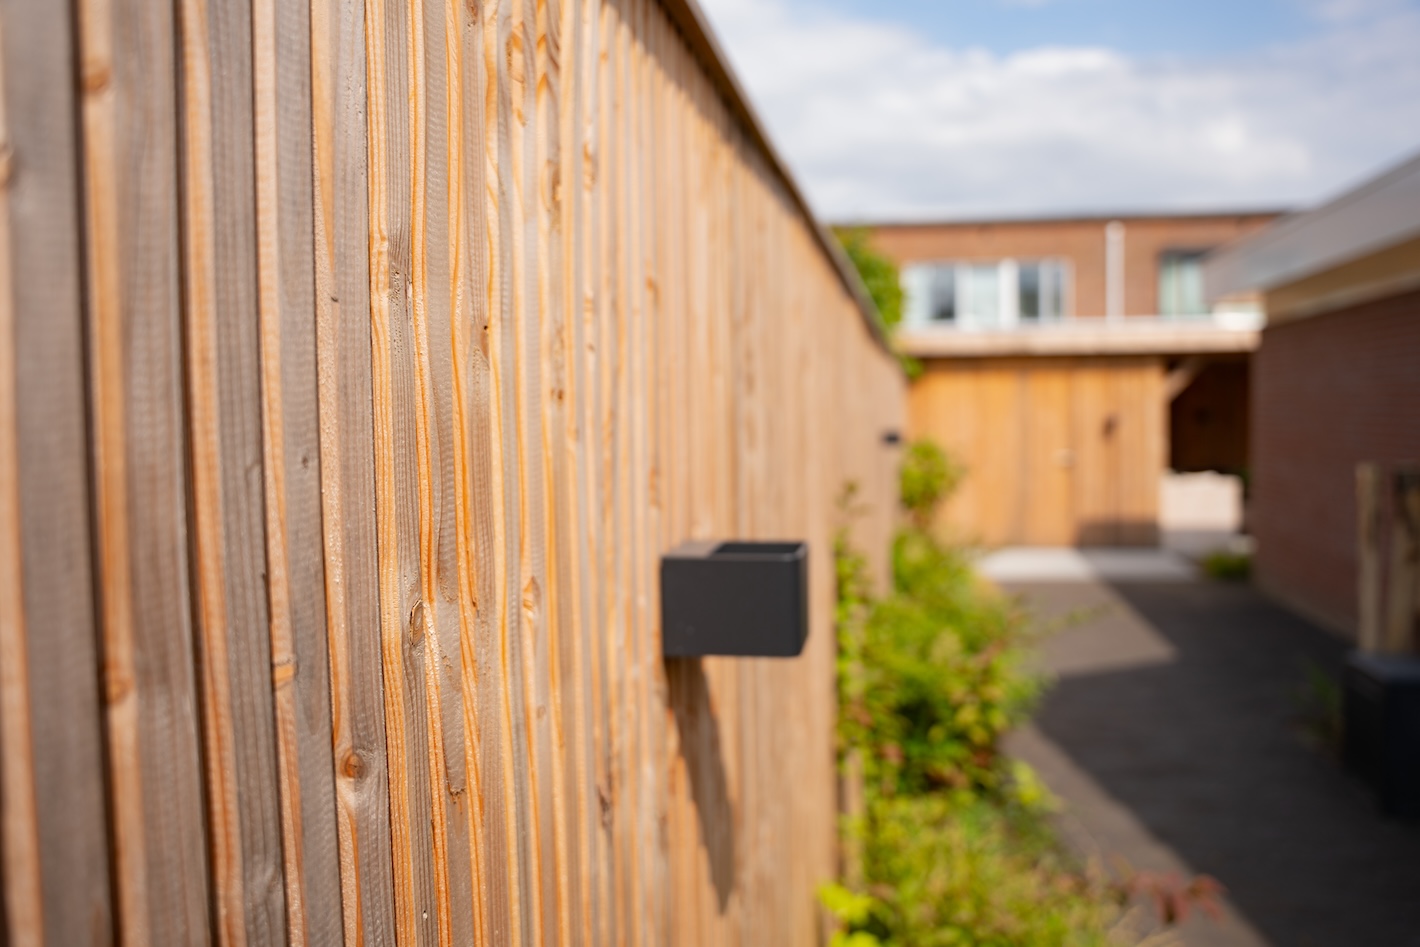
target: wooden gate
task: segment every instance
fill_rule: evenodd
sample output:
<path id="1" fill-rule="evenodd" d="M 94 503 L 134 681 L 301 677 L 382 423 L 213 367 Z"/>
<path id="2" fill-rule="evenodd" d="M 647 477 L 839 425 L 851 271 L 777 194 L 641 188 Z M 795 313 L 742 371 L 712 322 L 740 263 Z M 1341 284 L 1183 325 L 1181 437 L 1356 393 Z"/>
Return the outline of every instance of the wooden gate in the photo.
<path id="1" fill-rule="evenodd" d="M 1153 357 L 1068 358 L 944 358 L 927 362 L 923 376 L 913 383 L 909 401 L 913 434 L 932 437 L 953 452 L 968 468 L 959 495 L 943 509 L 943 525 L 969 540 L 991 545 L 1151 545 L 1158 540 L 1158 491 L 1165 460 L 1166 433 L 1163 365 Z"/>

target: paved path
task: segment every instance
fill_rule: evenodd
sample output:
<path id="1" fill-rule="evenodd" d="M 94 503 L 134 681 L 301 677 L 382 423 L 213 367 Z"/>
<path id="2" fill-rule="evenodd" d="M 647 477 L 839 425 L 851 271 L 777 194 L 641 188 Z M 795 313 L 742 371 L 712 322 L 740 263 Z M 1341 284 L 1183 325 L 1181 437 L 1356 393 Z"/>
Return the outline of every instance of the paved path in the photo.
<path id="1" fill-rule="evenodd" d="M 1345 650 L 1337 639 L 1272 604 L 1249 587 L 1169 575 L 1146 581 L 1089 577 L 1053 582 L 1004 581 L 1005 588 L 1022 594 L 1043 621 L 1074 620 L 1046 643 L 1046 661 L 1059 677 L 1034 726 L 1014 736 L 1008 750 L 1034 765 L 1069 808 L 1061 823 L 1069 842 L 1087 854 L 1120 853 L 1139 869 L 1210 873 L 1228 887 L 1227 914 L 1223 922 L 1194 918 L 1181 930 L 1187 947 L 1420 947 L 1420 827 L 1383 820 L 1363 791 L 1301 736 L 1296 717 L 1307 662 L 1336 674 Z"/>

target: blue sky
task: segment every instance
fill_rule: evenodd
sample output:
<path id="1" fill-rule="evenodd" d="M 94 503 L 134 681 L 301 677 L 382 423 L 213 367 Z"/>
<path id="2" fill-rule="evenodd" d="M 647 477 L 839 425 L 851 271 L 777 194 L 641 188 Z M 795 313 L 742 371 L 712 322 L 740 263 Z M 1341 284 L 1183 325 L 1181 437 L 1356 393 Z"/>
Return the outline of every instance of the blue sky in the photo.
<path id="1" fill-rule="evenodd" d="M 762 118 L 821 216 L 831 220 L 1046 214 L 1164 209 L 1190 210 L 1310 205 L 1420 150 L 1420 0 L 1133 0 L 701 0 Z"/>
<path id="2" fill-rule="evenodd" d="M 1289 0 L 1203 0 L 1192 2 L 1157 2 L 1153 0 L 995 0 L 940 2 L 913 0 L 824 0 L 819 7 L 844 13 L 903 24 L 941 44 L 951 46 L 980 46 L 1002 54 L 1047 45 L 1105 45 L 1136 55 L 1214 56 L 1298 39 L 1326 26 L 1325 6 Z"/>

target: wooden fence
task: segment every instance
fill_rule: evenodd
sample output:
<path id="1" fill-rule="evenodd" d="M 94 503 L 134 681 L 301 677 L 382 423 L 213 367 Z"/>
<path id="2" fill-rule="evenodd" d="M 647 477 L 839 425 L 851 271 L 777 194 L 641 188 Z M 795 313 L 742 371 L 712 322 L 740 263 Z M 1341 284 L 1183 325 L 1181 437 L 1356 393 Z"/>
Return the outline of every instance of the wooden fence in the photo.
<path id="1" fill-rule="evenodd" d="M 903 381 L 834 257 L 685 0 L 175 0 L 0 0 L 0 880 L 4 944 L 806 944 L 824 936 L 813 890 L 835 872 L 832 535 L 841 485 L 861 484 L 858 543 L 880 557 L 891 525 L 895 457 L 880 435 L 902 424 Z M 796 660 L 662 661 L 657 626 L 657 557 L 683 539 L 728 536 L 806 538 L 811 544 L 812 636 Z"/>

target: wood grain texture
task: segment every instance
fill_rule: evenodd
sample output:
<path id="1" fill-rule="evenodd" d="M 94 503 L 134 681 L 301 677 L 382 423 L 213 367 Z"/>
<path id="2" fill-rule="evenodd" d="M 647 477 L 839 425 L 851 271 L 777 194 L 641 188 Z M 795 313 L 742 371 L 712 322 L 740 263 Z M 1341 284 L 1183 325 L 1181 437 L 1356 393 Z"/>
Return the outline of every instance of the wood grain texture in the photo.
<path id="1" fill-rule="evenodd" d="M 281 524 L 267 522 L 268 484 L 278 474 L 264 455 L 272 427 L 264 383 L 271 315 L 269 264 L 257 233 L 270 171 L 255 164 L 270 151 L 269 137 L 256 123 L 255 80 L 254 8 L 251 3 L 209 4 L 190 0 L 181 7 L 184 183 L 184 313 L 186 317 L 196 612 L 199 635 L 215 930 L 219 942 L 232 945 L 284 943 L 286 932 L 286 908 L 283 885 L 283 824 L 275 707 L 272 678 L 272 629 L 285 624 L 286 563 L 270 553 L 281 546 Z"/>
<path id="2" fill-rule="evenodd" d="M 82 902 L 100 932 L 110 915 L 120 943 L 481 944 L 819 944 L 826 934 L 814 891 L 837 870 L 831 545 L 843 486 L 856 482 L 863 513 L 853 525 L 881 580 L 895 514 L 895 455 L 881 435 L 903 425 L 903 380 L 843 270 L 743 103 L 692 7 L 649 0 L 181 0 L 175 11 L 130 0 L 81 0 L 81 135 L 53 165 L 60 191 L 69 148 L 70 231 L 69 319 L 26 337 L 20 283 L 0 280 L 0 438 L 19 444 L 0 458 L 0 579 L 6 587 L 1 718 L 5 936 L 30 944 L 62 904 Z M 663 661 L 659 642 L 658 558 L 682 540 L 722 537 L 807 539 L 814 629 L 797 661 Z M 56 547 L 93 572 L 97 601 L 45 602 L 81 660 L 46 672 L 26 628 L 35 595 L 83 576 L 61 570 L 30 588 Z M 97 752 L 101 721 L 107 739 L 102 778 L 54 795 L 53 812 L 81 812 L 88 791 L 87 837 L 46 822 L 44 788 Z M 65 759 L 23 748 L 50 696 L 34 689 L 69 687 Z M 43 446 L 67 475 L 38 483 L 18 418 L 45 419 L 68 438 Z M 14 267 L 20 239 L 41 237 L 40 223 L 15 212 L 20 178 L 6 178 L 0 263 Z M 72 536 L 14 532 L 25 500 L 45 515 L 68 497 Z M 70 863 L 92 853 L 62 895 L 25 881 Z M 0 74 L 10 86 L 12 36 L 3 33 Z M 104 702 L 81 702 L 102 671 Z M 83 216 L 72 197 L 82 156 Z M 22 56 L 23 80 L 45 81 Z"/>
<path id="3" fill-rule="evenodd" d="M 65 5 L 10 1 L 0 7 L 0 570 L 0 768 L 0 874 L 16 883 L 0 883 L 0 926 L 8 943 L 83 943 L 112 938 L 106 817 L 102 781 L 102 739 L 92 581 L 85 418 L 78 164 L 72 11 Z"/>
<path id="4" fill-rule="evenodd" d="M 318 400 L 313 158 L 313 122 L 310 5 L 297 0 L 256 0 L 253 7 L 258 273 L 260 291 L 268 597 L 277 737 L 288 936 L 293 944 L 334 944 L 342 938 L 334 798 L 334 771 L 322 539 Z"/>
<path id="5" fill-rule="evenodd" d="M 372 364 L 366 154 L 367 118 L 365 9 L 362 0 L 331 0 L 312 4 L 311 26 L 315 263 L 317 295 L 321 494 L 333 745 L 343 922 L 346 944 L 394 945 L 395 917 L 388 792 L 374 491 Z"/>
<path id="6" fill-rule="evenodd" d="M 207 855 L 188 549 L 181 325 L 176 22 L 168 6 L 123 1 L 92 0 L 78 5 L 81 105 L 85 187 L 85 245 L 97 586 L 100 592 L 114 872 L 120 935 L 125 943 L 203 943 L 211 935 Z"/>

